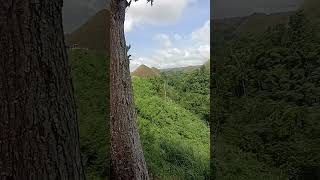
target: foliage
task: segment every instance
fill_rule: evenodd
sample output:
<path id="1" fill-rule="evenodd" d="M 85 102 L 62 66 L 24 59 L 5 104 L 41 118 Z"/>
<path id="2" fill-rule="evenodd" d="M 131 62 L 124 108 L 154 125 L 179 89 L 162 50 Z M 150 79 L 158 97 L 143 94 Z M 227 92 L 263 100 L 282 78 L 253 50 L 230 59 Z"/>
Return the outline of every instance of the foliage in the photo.
<path id="1" fill-rule="evenodd" d="M 157 83 L 152 83 L 158 87 L 154 87 L 157 91 L 160 96 L 164 96 L 164 89 L 168 98 L 172 99 L 186 109 L 197 115 L 204 121 L 207 123 L 209 120 L 209 115 L 210 111 L 209 107 L 210 99 L 209 87 L 210 81 L 209 83 L 210 77 L 209 70 L 204 65 L 201 69 L 188 72 L 166 72 L 162 74 L 162 78 L 154 79 L 152 81 L 161 81 Z"/>
<path id="2" fill-rule="evenodd" d="M 159 95 L 159 90 L 162 84 L 160 78 L 153 78 L 149 79 L 134 77 L 133 82 L 135 95 L 135 99 L 139 120 L 138 119 L 139 128 L 145 155 L 149 169 L 149 170 L 154 177 L 162 179 L 172 178 L 189 179 L 208 179 L 209 173 L 209 128 L 201 119 L 172 100 Z"/>
<path id="3" fill-rule="evenodd" d="M 320 146 L 320 126 L 319 121 L 320 113 L 319 107 L 320 83 L 319 69 L 320 63 L 320 41 L 316 38 L 313 26 L 302 12 L 298 12 L 290 18 L 288 26 L 278 25 L 259 35 L 238 37 L 225 44 L 223 48 L 217 49 L 214 59 L 215 73 L 212 77 L 213 83 L 214 115 L 211 123 L 220 122 L 220 128 L 218 134 L 222 141 L 218 141 L 217 146 L 224 146 L 224 140 L 228 146 L 233 146 L 242 152 L 253 154 L 258 161 L 266 165 L 272 169 L 276 168 L 280 170 L 283 177 L 287 176 L 288 179 L 306 179 L 311 176 L 317 176 L 316 172 L 320 167 L 320 158 L 319 154 Z M 221 173 L 227 173 L 222 165 L 218 163 L 217 168 L 222 168 Z M 222 162 L 224 157 L 219 156 L 217 160 Z"/>
<path id="4" fill-rule="evenodd" d="M 173 101 L 173 93 L 180 97 L 184 96 L 176 88 L 167 84 L 166 89 L 170 92 L 166 98 L 164 96 L 164 82 L 170 82 L 161 76 L 152 78 L 136 78 L 135 76 L 133 80 L 135 99 L 138 115 L 138 122 L 141 138 L 148 167 L 153 177 L 160 179 L 208 179 L 209 173 L 209 128 L 200 117 L 180 104 L 184 101 Z M 82 157 L 88 179 L 104 179 L 109 176 L 109 145 L 108 140 L 109 136 L 108 132 L 109 110 L 107 107 L 109 97 L 108 86 L 109 86 L 107 66 L 108 60 L 105 54 L 100 52 L 83 50 L 71 50 L 70 55 L 73 79 L 78 110 L 80 133 L 80 140 Z M 194 93 L 198 92 L 204 94 L 208 97 L 209 90 L 202 87 L 195 87 L 187 90 Z M 192 79 L 190 74 L 185 83 L 193 81 L 197 84 L 197 81 Z M 203 86 L 208 85 L 203 79 Z M 180 74 L 182 78 L 185 74 Z M 186 85 L 181 84 L 182 86 L 187 87 Z M 207 75 L 207 82 L 209 78 Z"/>
<path id="5" fill-rule="evenodd" d="M 80 50 L 72 50 L 69 54 L 71 62 L 74 87 L 78 114 L 80 134 L 80 141 L 82 157 L 82 161 L 85 168 L 87 179 L 104 179 L 109 176 L 109 158 L 108 154 L 109 150 L 109 144 L 108 142 L 109 136 L 108 132 L 109 128 L 108 124 L 109 118 L 108 114 L 109 114 L 108 102 L 109 96 L 108 90 L 109 90 L 108 72 L 106 70 L 108 59 L 104 53 L 92 51 Z"/>

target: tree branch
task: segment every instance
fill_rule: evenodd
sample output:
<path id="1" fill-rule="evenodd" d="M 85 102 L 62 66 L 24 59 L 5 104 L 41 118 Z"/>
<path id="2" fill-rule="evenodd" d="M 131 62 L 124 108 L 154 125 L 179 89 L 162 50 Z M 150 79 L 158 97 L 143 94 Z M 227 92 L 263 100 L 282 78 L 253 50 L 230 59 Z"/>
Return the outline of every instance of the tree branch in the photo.
<path id="1" fill-rule="evenodd" d="M 126 1 L 127 2 L 126 7 L 130 7 L 130 6 L 132 2 L 132 0 L 128 1 L 130 2 Z"/>

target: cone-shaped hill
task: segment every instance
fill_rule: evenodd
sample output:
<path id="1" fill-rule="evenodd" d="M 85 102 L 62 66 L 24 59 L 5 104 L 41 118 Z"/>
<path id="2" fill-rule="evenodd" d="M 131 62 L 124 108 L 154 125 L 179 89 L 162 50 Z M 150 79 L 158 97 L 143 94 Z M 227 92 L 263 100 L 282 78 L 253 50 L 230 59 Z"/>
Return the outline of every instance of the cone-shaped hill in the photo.
<path id="1" fill-rule="evenodd" d="M 106 50 L 110 49 L 107 47 L 109 40 L 107 29 L 108 31 L 109 23 L 108 19 L 110 15 L 108 10 L 105 9 L 99 12 L 91 18 L 83 25 L 78 29 L 71 33 L 66 35 L 66 43 L 71 46 L 72 45 L 77 44 L 78 47 L 91 49 L 96 50 Z"/>
<path id="2" fill-rule="evenodd" d="M 134 76 L 148 78 L 153 77 L 160 76 L 160 70 L 156 68 L 152 67 L 154 68 L 149 68 L 148 66 L 144 65 L 140 65 L 136 70 L 131 73 L 132 76 Z"/>

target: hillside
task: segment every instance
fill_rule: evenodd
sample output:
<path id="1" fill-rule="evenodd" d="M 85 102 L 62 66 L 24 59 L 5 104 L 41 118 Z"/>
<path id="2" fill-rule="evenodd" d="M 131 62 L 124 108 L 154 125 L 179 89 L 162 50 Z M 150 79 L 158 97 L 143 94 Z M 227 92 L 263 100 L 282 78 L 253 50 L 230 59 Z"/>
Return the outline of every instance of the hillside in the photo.
<path id="1" fill-rule="evenodd" d="M 235 35 L 250 33 L 255 33 L 253 34 L 261 33 L 270 27 L 274 26 L 278 24 L 287 24 L 289 21 L 289 17 L 295 12 L 284 12 L 282 13 L 278 13 L 267 15 L 268 14 L 259 13 L 255 13 L 249 16 L 244 17 L 240 17 L 221 19 L 213 19 L 213 32 L 215 32 L 211 35 L 214 37 L 214 41 L 219 44 L 221 42 L 232 39 Z"/>
<path id="2" fill-rule="evenodd" d="M 210 136 L 209 127 L 195 114 L 185 108 L 177 102 L 168 97 L 166 98 L 159 94 L 159 89 L 156 87 L 163 87 L 163 85 L 159 79 L 150 79 L 134 77 L 133 82 L 134 91 L 136 106 L 138 114 L 138 122 L 145 156 L 151 175 L 156 179 L 206 179 L 209 175 L 209 142 Z"/>
<path id="3" fill-rule="evenodd" d="M 208 178 L 209 172 L 209 129 L 206 123 L 194 112 L 179 101 L 170 100 L 174 89 L 173 87 L 167 87 L 170 91 L 166 99 L 157 91 L 164 87 L 162 81 L 158 81 L 160 76 L 152 78 L 147 78 L 133 77 L 133 84 L 138 120 L 140 135 L 148 168 L 151 175 L 154 179 L 204 179 Z M 98 51 L 76 49 L 70 51 L 69 55 L 71 63 L 73 80 L 79 121 L 81 150 L 83 162 L 88 180 L 95 180 L 106 179 L 109 175 L 109 156 L 108 130 L 109 112 L 107 106 L 109 98 L 109 83 L 107 79 L 108 73 L 105 68 L 109 62 L 105 54 Z M 154 71 L 160 71 L 154 68 Z"/>
<path id="4" fill-rule="evenodd" d="M 284 12 L 286 13 L 281 13 L 266 15 L 268 14 L 259 13 L 255 13 L 245 19 L 239 26 L 236 31 L 238 33 L 260 33 L 266 30 L 270 27 L 272 27 L 279 24 L 287 24 L 289 21 L 289 17 L 294 13 L 292 12 Z"/>
<path id="5" fill-rule="evenodd" d="M 218 37 L 222 40 L 226 38 L 226 39 L 230 38 L 241 24 L 247 17 L 237 17 L 233 18 L 217 19 L 212 19 L 213 23 L 213 31 L 210 32 L 216 32 L 215 33 L 211 35 L 214 37 Z"/>
<path id="6" fill-rule="evenodd" d="M 319 153 L 320 135 L 313 132 L 320 132 L 319 120 L 320 114 L 318 96 L 320 92 L 319 85 L 319 52 L 320 42 L 314 34 L 318 31 L 309 27 L 314 21 L 308 21 L 300 10 L 290 17 L 290 21 L 287 26 L 278 26 L 261 33 L 235 38 L 214 51 L 212 58 L 216 69 L 216 76 L 211 76 L 212 87 L 211 122 L 219 125 L 218 138 L 215 144 L 217 148 L 216 160 L 223 163 L 213 164 L 224 177 L 219 179 L 266 179 L 299 179 L 304 180 L 319 179 L 320 158 Z M 246 167 L 244 171 L 236 170 L 239 165 Z M 260 172 L 268 172 L 264 177 Z M 220 152 L 219 148 L 223 148 L 225 152 Z"/>
<path id="7" fill-rule="evenodd" d="M 304 9 L 305 13 L 313 19 L 315 20 L 318 19 L 317 21 L 319 22 L 320 14 L 320 1 L 318 0 L 305 0 L 304 5 Z"/>
<path id="8" fill-rule="evenodd" d="M 202 177 L 200 176 L 207 173 L 205 159 L 208 156 L 206 143 L 207 137 L 207 130 L 209 119 L 210 92 L 209 85 L 210 77 L 208 65 L 209 61 L 199 70 L 195 70 L 186 72 L 180 71 L 175 71 L 171 73 L 163 73 L 162 76 L 152 79 L 134 78 L 134 84 L 138 114 L 143 124 L 139 127 L 146 130 L 142 132 L 151 132 L 142 134 L 142 137 L 148 136 L 150 138 L 144 138 L 143 144 L 154 144 L 159 142 L 161 150 L 175 152 L 181 152 L 176 154 L 184 154 L 184 157 L 173 155 L 169 156 L 170 161 L 164 161 L 158 156 L 163 157 L 161 152 L 157 147 L 150 149 L 146 149 L 146 155 L 147 159 L 155 159 L 150 162 L 156 162 L 155 167 L 165 167 L 169 165 L 172 168 L 161 168 L 154 173 L 159 174 L 176 174 L 174 170 L 178 169 L 181 174 L 177 179 L 206 179 L 206 176 Z M 277 169 L 269 166 L 257 158 L 254 153 L 250 153 L 244 152 L 238 147 L 228 143 L 229 141 L 222 138 L 218 138 L 219 144 L 217 151 L 219 170 L 217 179 L 222 180 L 244 179 L 255 180 L 272 180 L 276 179 L 280 180 L 285 179 Z M 161 141 L 171 141 L 176 138 L 175 142 L 180 140 L 181 144 L 174 147 L 167 148 L 167 144 Z M 177 166 L 175 162 L 179 161 L 181 165 Z M 194 155 L 192 153 L 189 149 L 193 149 Z M 167 177 L 158 179 L 171 179 Z M 156 134 L 156 136 L 151 136 L 151 134 Z M 166 164 L 161 166 L 157 164 Z"/>
<path id="9" fill-rule="evenodd" d="M 73 31 L 78 28 L 97 12 L 104 8 L 108 8 L 109 0 L 64 0 L 63 3 L 62 16 L 63 14 L 63 21 L 64 31 L 68 33 L 72 32 Z"/>
<path id="10" fill-rule="evenodd" d="M 69 45 L 78 44 L 78 46 L 82 48 L 86 48 L 96 50 L 107 50 L 109 45 L 109 36 L 105 36 L 108 34 L 107 32 L 109 25 L 107 20 L 109 17 L 109 11 L 107 10 L 102 10 L 96 14 L 91 18 L 83 25 L 79 28 L 70 34 L 66 34 L 66 43 Z"/>
<path id="11" fill-rule="evenodd" d="M 155 72 L 159 74 L 160 74 L 161 71 L 159 71 L 161 70 L 154 67 L 150 68 Z"/>
<path id="12" fill-rule="evenodd" d="M 161 69 L 161 72 L 189 72 L 191 71 L 198 70 L 203 66 L 201 65 L 196 65 L 198 66 L 193 66 L 181 67 L 175 68 Z"/>
<path id="13" fill-rule="evenodd" d="M 153 67 L 154 68 L 149 68 L 148 66 L 144 65 L 140 65 L 136 70 L 131 73 L 132 76 L 142 77 L 146 78 L 155 77 L 160 75 L 160 71 L 157 69 Z"/>

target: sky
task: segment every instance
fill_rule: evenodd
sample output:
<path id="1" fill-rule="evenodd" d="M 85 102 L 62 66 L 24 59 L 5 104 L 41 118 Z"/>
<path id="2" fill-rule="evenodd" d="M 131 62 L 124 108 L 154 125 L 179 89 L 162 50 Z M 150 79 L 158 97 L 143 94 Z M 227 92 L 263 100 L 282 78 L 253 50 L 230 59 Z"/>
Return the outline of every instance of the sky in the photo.
<path id="1" fill-rule="evenodd" d="M 246 16 L 251 14 L 257 11 L 260 12 L 269 13 L 294 10 L 300 5 L 303 0 L 210 0 L 212 1 L 211 5 L 212 11 L 211 17 L 220 18 L 233 17 L 242 16 Z M 64 0 L 63 15 L 64 24 L 65 32 L 71 32 L 76 29 L 82 24 L 86 22 L 89 18 L 102 9 L 107 8 L 111 0 Z M 189 1 L 179 1 L 172 4 L 174 6 L 180 6 L 177 9 L 181 10 L 181 7 L 185 7 L 186 2 L 188 2 L 188 7 L 192 6 L 189 3 L 196 2 L 203 5 L 205 4 L 209 4 L 209 0 L 189 0 Z M 146 0 L 140 0 L 139 5 L 140 8 L 144 9 L 143 5 L 145 5 Z M 169 2 L 165 0 L 155 0 L 155 5 L 159 5 L 164 3 L 162 1 Z M 135 11 L 139 10 L 139 7 L 135 7 L 130 11 Z M 185 15 L 192 15 L 196 14 L 192 12 L 190 13 L 185 13 Z M 162 13 L 167 11 L 158 11 L 158 13 Z M 131 14 L 138 14 L 136 12 Z M 161 5 L 162 7 L 165 5 Z"/>
<path id="2" fill-rule="evenodd" d="M 180 67 L 194 65 L 200 65 L 209 60 L 209 54 L 210 48 L 209 43 L 210 35 L 210 25 L 209 21 L 210 17 L 210 0 L 155 0 L 153 7 L 146 3 L 148 0 L 140 0 L 137 2 L 132 2 L 131 7 L 127 9 L 125 26 L 127 43 L 131 45 L 131 49 L 128 53 L 132 55 L 131 70 L 142 64 L 152 67 L 163 68 L 167 68 Z M 244 16 L 250 15 L 255 12 L 272 13 L 296 10 L 304 0 L 212 0 L 211 7 L 212 9 L 211 18 L 222 18 Z M 111 0 L 64 0 L 63 16 L 65 32 L 71 32 L 77 28 L 89 18 L 102 9 L 107 7 Z"/>
<path id="3" fill-rule="evenodd" d="M 210 50 L 210 0 L 156 0 L 152 7 L 143 0 L 136 2 L 132 2 L 131 6 L 126 12 L 125 31 L 127 44 L 132 45 L 129 53 L 131 56 L 130 66 L 131 72 L 141 64 L 162 69 L 197 65 L 201 65 L 209 60 Z"/>

